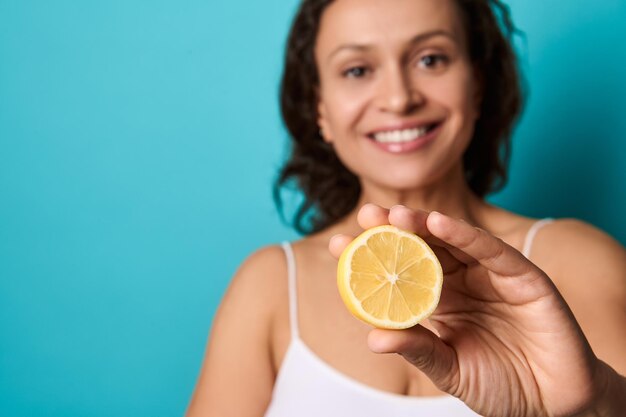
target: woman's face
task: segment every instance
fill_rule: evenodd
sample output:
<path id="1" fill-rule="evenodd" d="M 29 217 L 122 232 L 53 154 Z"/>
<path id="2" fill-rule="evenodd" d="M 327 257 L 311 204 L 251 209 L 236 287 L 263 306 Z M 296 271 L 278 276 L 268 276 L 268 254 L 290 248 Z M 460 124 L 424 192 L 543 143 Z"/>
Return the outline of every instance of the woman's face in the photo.
<path id="1" fill-rule="evenodd" d="M 468 53 L 462 20 L 453 0 L 337 0 L 329 5 L 323 14 L 315 48 L 315 57 L 320 77 L 319 124 L 326 141 L 331 142 L 342 162 L 366 184 L 370 183 L 396 190 L 406 190 L 431 185 L 444 178 L 462 163 L 462 155 L 469 143 L 478 114 L 479 90 Z"/>

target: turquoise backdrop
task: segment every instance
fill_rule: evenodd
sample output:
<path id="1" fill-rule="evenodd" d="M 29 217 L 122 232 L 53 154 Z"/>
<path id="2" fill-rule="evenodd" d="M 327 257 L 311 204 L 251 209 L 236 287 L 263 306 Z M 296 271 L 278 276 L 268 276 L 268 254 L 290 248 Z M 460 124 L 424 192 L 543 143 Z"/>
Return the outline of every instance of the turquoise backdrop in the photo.
<path id="1" fill-rule="evenodd" d="M 183 413 L 195 383 L 213 314 L 235 268 L 254 248 L 298 236 L 280 222 L 271 201 L 270 184 L 285 153 L 286 136 L 278 116 L 277 93 L 285 35 L 297 1 L 110 0 L 106 1 L 0 0 L 0 417 L 175 416 Z M 578 217 L 598 225 L 626 244 L 626 84 L 622 76 L 626 71 L 626 3 L 622 0 L 515 0 L 510 3 L 516 23 L 527 35 L 519 44 L 531 91 L 528 108 L 516 135 L 509 188 L 491 199 L 511 209 L 533 216 Z"/>

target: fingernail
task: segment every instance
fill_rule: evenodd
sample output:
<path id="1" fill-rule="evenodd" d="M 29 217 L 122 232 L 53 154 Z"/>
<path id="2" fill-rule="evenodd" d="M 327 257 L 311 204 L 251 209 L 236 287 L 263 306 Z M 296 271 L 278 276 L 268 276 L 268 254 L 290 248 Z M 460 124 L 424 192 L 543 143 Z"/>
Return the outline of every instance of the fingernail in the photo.
<path id="1" fill-rule="evenodd" d="M 440 219 L 443 215 L 440 212 L 436 211 L 432 211 L 429 213 L 429 217 L 430 217 L 434 216 L 435 218 L 439 217 Z"/>

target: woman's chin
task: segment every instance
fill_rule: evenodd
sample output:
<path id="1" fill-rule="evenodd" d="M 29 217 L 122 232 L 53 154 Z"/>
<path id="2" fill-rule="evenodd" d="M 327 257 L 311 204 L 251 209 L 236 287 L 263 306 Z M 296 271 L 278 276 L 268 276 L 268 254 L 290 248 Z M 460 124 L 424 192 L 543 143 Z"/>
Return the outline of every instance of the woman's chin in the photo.
<path id="1" fill-rule="evenodd" d="M 377 180 L 369 181 L 369 184 L 363 183 L 364 192 L 368 190 L 368 188 L 373 190 L 375 189 L 380 192 L 395 193 L 418 193 L 428 188 L 431 183 L 422 178 L 397 176 L 393 178 L 382 178 Z"/>
<path id="2" fill-rule="evenodd" d="M 416 170 L 415 165 L 402 169 L 399 168 L 386 170 L 382 176 L 380 171 L 374 176 L 361 175 L 363 192 L 367 193 L 369 190 L 394 194 L 404 194 L 411 193 L 415 194 L 426 193 L 431 194 L 430 190 L 438 189 L 438 192 L 451 193 L 457 192 L 466 185 L 461 166 L 457 169 L 452 168 L 444 172 L 435 172 L 423 170 Z"/>

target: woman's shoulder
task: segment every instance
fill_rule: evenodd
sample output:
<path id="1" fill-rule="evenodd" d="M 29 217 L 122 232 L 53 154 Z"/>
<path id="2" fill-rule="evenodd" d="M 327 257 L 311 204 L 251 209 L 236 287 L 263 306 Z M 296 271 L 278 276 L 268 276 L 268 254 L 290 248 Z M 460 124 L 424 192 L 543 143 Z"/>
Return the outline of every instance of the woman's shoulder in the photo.
<path id="1" fill-rule="evenodd" d="M 259 272 L 276 272 L 275 270 L 280 268 L 281 261 L 285 264 L 285 253 L 280 244 L 271 244 L 259 248 L 255 250 L 246 257 L 241 264 L 237 272 L 245 274 L 254 271 Z"/>
<path id="2" fill-rule="evenodd" d="M 595 260 L 602 260 L 607 261 L 611 258 L 623 261 L 626 253 L 623 246 L 615 239 L 604 231 L 582 220 L 570 218 L 554 219 L 546 226 L 537 239 L 537 253 L 549 258 L 562 257 L 572 258 L 570 262 L 587 262 Z"/>
<path id="3" fill-rule="evenodd" d="M 260 281 L 274 280 L 287 282 L 287 257 L 290 256 L 287 252 L 290 248 L 293 255 L 297 258 L 314 256 L 321 252 L 326 253 L 329 236 L 323 233 L 307 236 L 294 241 L 277 244 L 267 245 L 256 250 L 246 257 L 240 266 L 235 276 L 235 280 L 249 280 Z"/>
<path id="4" fill-rule="evenodd" d="M 600 275 L 604 270 L 609 272 L 602 274 L 606 280 L 612 281 L 619 280 L 626 281 L 626 251 L 620 243 L 606 232 L 582 220 L 571 218 L 537 218 L 527 217 L 492 205 L 488 212 L 495 221 L 493 223 L 498 231 L 497 235 L 511 237 L 509 243 L 521 249 L 526 244 L 530 245 L 530 259 L 557 281 L 567 280 L 571 281 L 589 274 Z"/>
<path id="5" fill-rule="evenodd" d="M 250 280 L 260 285 L 266 285 L 268 280 L 279 279 L 278 276 L 286 274 L 287 271 L 285 250 L 278 244 L 266 245 L 255 250 L 246 257 L 240 265 L 233 280 L 246 281 Z"/>
<path id="6" fill-rule="evenodd" d="M 496 235 L 516 235 L 521 239 L 527 239 L 532 232 L 533 257 L 548 258 L 553 258 L 558 255 L 577 254 L 597 255 L 606 256 L 610 254 L 617 255 L 624 255 L 624 249 L 618 241 L 602 230 L 582 220 L 571 218 L 535 218 L 526 216 L 495 206 L 490 206 L 488 214 L 494 220 Z"/>
<path id="7" fill-rule="evenodd" d="M 570 292 L 581 292 L 581 295 L 590 296 L 601 293 L 617 295 L 621 293 L 626 297 L 626 250 L 618 241 L 602 230 L 586 222 L 576 219 L 556 219 L 542 229 L 535 239 L 532 260 L 550 276 L 560 289 L 565 289 Z"/>
<path id="8" fill-rule="evenodd" d="M 223 303 L 232 302 L 262 311 L 270 312 L 280 301 L 286 291 L 287 285 L 286 279 L 287 273 L 286 259 L 283 249 L 278 245 L 269 245 L 257 249 L 245 258 L 238 268 L 232 279 L 224 297 Z"/>

